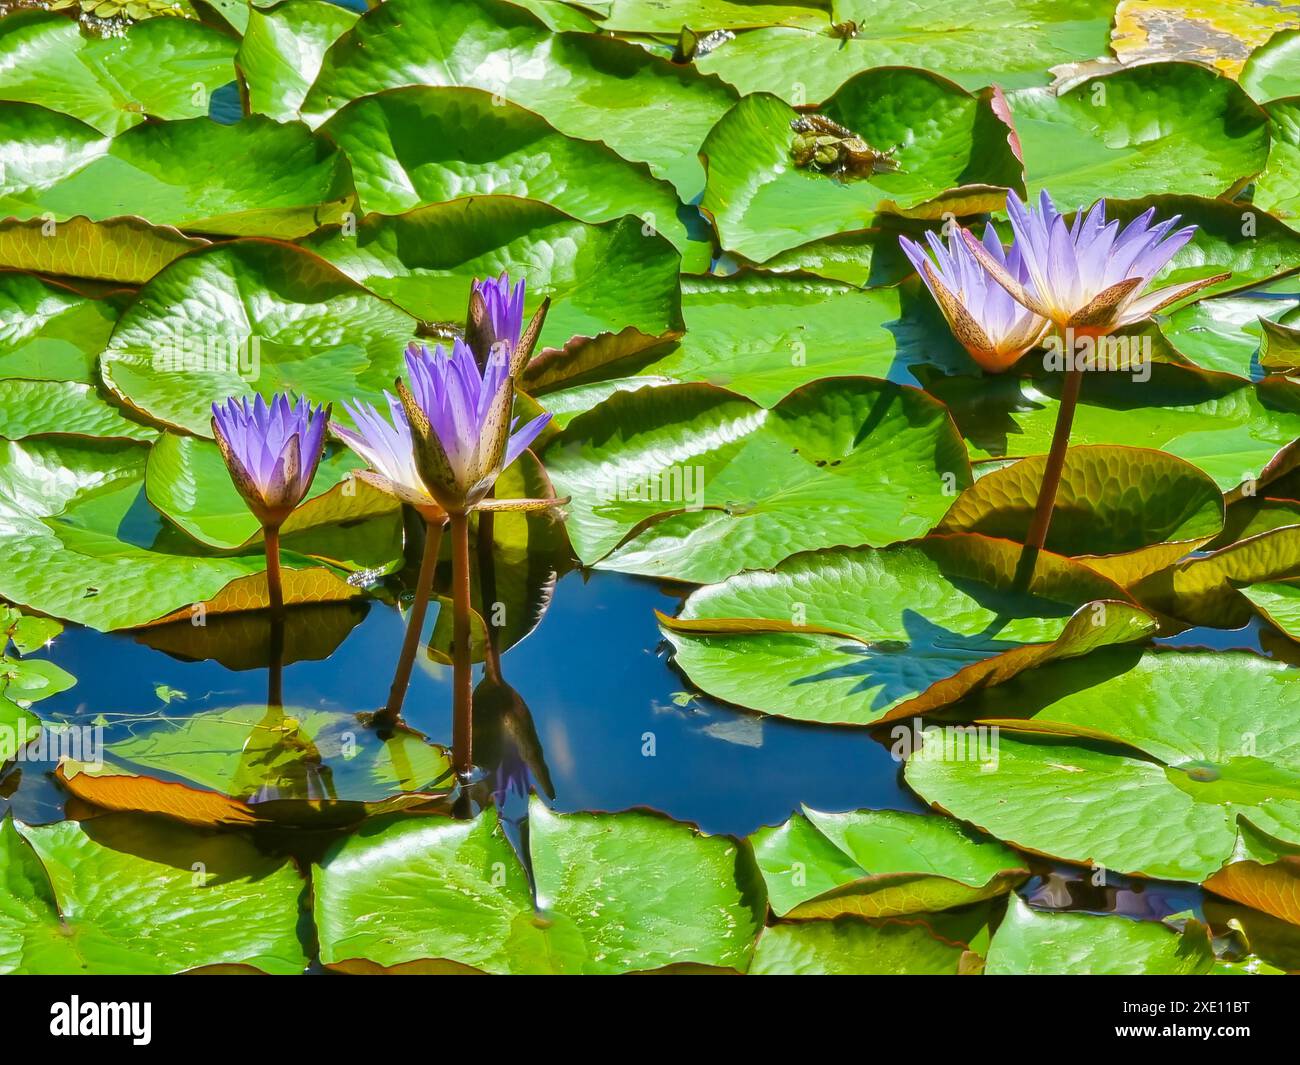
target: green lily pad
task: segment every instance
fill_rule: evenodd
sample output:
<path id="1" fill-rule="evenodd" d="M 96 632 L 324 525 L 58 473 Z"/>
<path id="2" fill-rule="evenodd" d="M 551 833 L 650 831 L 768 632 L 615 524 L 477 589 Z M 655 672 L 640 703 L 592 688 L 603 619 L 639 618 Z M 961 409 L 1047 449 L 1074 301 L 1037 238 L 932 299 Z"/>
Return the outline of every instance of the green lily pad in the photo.
<path id="1" fill-rule="evenodd" d="M 1034 910 L 1018 897 L 1012 894 L 1006 914 L 991 941 L 984 974 L 988 975 L 1208 975 L 1216 962 L 1206 927 L 1193 920 L 1181 934 L 1161 922 L 1079 913 L 1055 913 Z"/>
<path id="2" fill-rule="evenodd" d="M 1291 29 L 1278 32 L 1261 47 L 1253 51 L 1246 62 L 1238 80 L 1242 87 L 1257 101 L 1261 103 L 1300 94 L 1300 30 Z"/>
<path id="3" fill-rule="evenodd" d="M 964 714 L 1000 725 L 995 786 L 977 764 L 913 753 L 905 770 L 908 784 L 930 803 L 1019 848 L 1117 872 L 1199 882 L 1213 875 L 1235 852 L 1239 818 L 1280 841 L 1300 844 L 1300 745 L 1291 726 L 1300 703 L 1300 675 L 1289 665 L 1241 652 L 1149 651 L 1140 656 L 1114 649 L 1088 659 L 1059 662 L 1023 675 L 997 691 L 995 700 L 977 697 L 961 707 Z M 1214 707 L 1214 714 L 1188 713 L 1187 707 Z"/>
<path id="4" fill-rule="evenodd" d="M 346 106 L 321 128 L 349 156 L 361 211 L 394 215 L 427 205 L 475 195 L 509 195 L 549 203 L 581 221 L 599 223 L 633 215 L 665 235 L 680 250 L 686 250 L 686 228 L 677 216 L 681 206 L 671 185 L 652 177 L 646 165 L 626 161 L 603 144 L 560 134 L 540 116 L 479 89 L 459 87 L 409 87 L 365 97 Z"/>
<path id="5" fill-rule="evenodd" d="M 132 815 L 113 815 L 82 822 L 65 821 L 45 826 L 19 826 L 9 817 L 0 822 L 0 880 L 7 886 L 0 911 L 0 972 L 28 974 L 166 974 L 235 965 L 282 976 L 302 972 L 308 962 L 296 930 L 304 882 L 290 860 L 266 856 L 244 837 L 232 833 L 213 834 Z"/>
<path id="6" fill-rule="evenodd" d="M 0 597 L 46 614 L 102 630 L 134 627 L 214 598 L 228 585 L 241 578 L 264 579 L 265 560 L 260 552 L 236 557 L 202 557 L 187 536 L 166 526 L 144 497 L 144 476 L 148 450 L 139 444 L 68 438 L 7 442 L 0 446 L 0 532 L 5 537 L 6 564 L 0 572 Z M 343 581 L 299 556 L 286 555 L 287 570 L 316 573 L 350 595 L 355 593 Z"/>
<path id="7" fill-rule="evenodd" d="M 1267 164 L 1258 179 L 1255 191 L 1255 203 L 1264 210 L 1272 211 L 1294 228 L 1300 228 L 1300 181 L 1296 175 L 1300 160 L 1300 96 L 1271 102 L 1265 107 L 1269 118 L 1270 148 Z"/>
<path id="8" fill-rule="evenodd" d="M 0 103 L 0 156 L 6 178 L 0 185 L 0 213 L 21 219 L 44 218 L 59 222 L 83 215 L 95 221 L 136 214 L 153 223 L 213 234 L 298 237 L 342 216 L 350 203 L 351 185 L 347 165 L 338 149 L 300 124 L 281 125 L 258 115 L 226 127 L 204 118 L 140 125 L 111 139 L 75 119 L 28 103 Z"/>
<path id="9" fill-rule="evenodd" d="M 150 441 L 158 437 L 157 429 L 141 423 L 109 404 L 94 385 L 69 381 L 22 380 L 0 380 L 0 437 L 13 440 L 40 435 L 65 435 L 141 441 Z"/>
<path id="10" fill-rule="evenodd" d="M 1151 362 L 1140 375 L 1118 372 L 1086 373 L 1071 434 L 1071 445 L 1116 445 L 1157 449 L 1186 460 L 1209 475 L 1225 493 L 1259 474 L 1279 450 L 1300 435 L 1300 393 L 1283 382 L 1280 386 L 1254 385 L 1226 374 L 1214 374 L 1191 367 Z M 1047 454 L 1057 417 L 1061 375 L 1038 372 L 1034 377 L 926 377 L 926 388 L 945 403 L 970 446 L 972 459 L 996 459 Z"/>
<path id="11" fill-rule="evenodd" d="M 1152 619 L 1123 599 L 1118 587 L 1077 562 L 1050 555 L 1041 556 L 1028 592 L 1014 590 L 1020 549 L 1008 542 L 970 535 L 934 537 L 886 548 L 825 551 L 795 555 L 771 572 L 746 572 L 691 594 L 678 619 L 660 618 L 679 666 L 702 691 L 767 714 L 823 723 L 866 725 L 926 712 L 1045 661 L 1082 654 L 1104 644 L 1141 639 L 1155 631 Z"/>
<path id="12" fill-rule="evenodd" d="M 199 712 L 181 717 L 152 715 L 120 722 L 131 735 L 106 743 L 105 754 L 116 764 L 136 772 L 161 775 L 258 805 L 277 800 L 308 800 L 321 803 L 372 802 L 405 792 L 421 792 L 446 782 L 450 766 L 444 751 L 413 732 L 400 728 L 385 740 L 363 727 L 354 714 L 310 708 L 241 706 Z"/>
<path id="13" fill-rule="evenodd" d="M 625 159 L 647 163 L 655 176 L 674 184 L 685 203 L 696 198 L 705 181 L 696 153 L 708 130 L 737 98 L 731 87 L 688 66 L 678 66 L 629 42 L 577 32 L 550 33 L 535 15 L 508 4 L 483 5 L 472 0 L 392 0 L 368 12 L 329 50 L 301 111 L 308 121 L 319 124 L 352 99 L 407 85 L 458 85 L 482 89 L 531 110 L 567 136 L 603 141 Z"/>
<path id="14" fill-rule="evenodd" d="M 1292 638 L 1300 640 L 1300 583 L 1278 581 L 1260 583 L 1241 589 L 1241 594 L 1251 601 L 1259 612 L 1268 620 Z"/>
<path id="15" fill-rule="evenodd" d="M 1238 588 L 1300 575 L 1300 526 L 1291 523 L 1249 536 L 1221 549 L 1185 560 L 1176 565 L 1152 574 L 1133 587 L 1132 592 L 1142 603 L 1163 613 L 1191 623 L 1223 627 L 1239 627 L 1250 621 L 1251 611 Z"/>
<path id="16" fill-rule="evenodd" d="M 679 288 L 680 255 L 664 237 L 644 233 L 642 222 L 632 217 L 597 225 L 581 222 L 546 204 L 509 197 L 488 196 L 429 206 L 396 217 L 368 216 L 351 236 L 342 229 L 327 229 L 306 244 L 363 286 L 428 322 L 463 325 L 472 280 L 507 272 L 527 279 L 528 313 L 547 295 L 553 299 L 533 363 L 567 364 L 577 361 L 584 370 L 600 364 L 604 358 L 631 354 L 682 330 Z"/>
<path id="17" fill-rule="evenodd" d="M 235 79 L 233 60 L 236 46 L 231 38 L 196 21 L 180 18 L 160 18 L 131 25 L 121 33 L 104 35 L 83 32 L 76 23 L 59 14 L 18 10 L 0 21 L 0 67 L 6 71 L 0 100 L 39 101 L 43 106 L 72 116 L 111 136 L 151 118 L 184 119 L 207 115 L 210 93 Z"/>
<path id="18" fill-rule="evenodd" d="M 291 121 L 299 118 L 299 110 L 328 48 L 355 23 L 358 13 L 324 0 L 291 0 L 267 10 L 249 4 L 247 25 L 243 30 L 236 61 L 246 86 L 250 111 L 281 121 Z"/>
<path id="19" fill-rule="evenodd" d="M 745 970 L 761 921 L 762 887 L 748 849 L 725 837 L 706 837 L 686 825 L 647 813 L 557 815 L 535 800 L 531 805 L 528 845 L 536 886 L 536 911 L 528 880 L 490 808 L 471 821 L 421 818 L 368 826 L 332 848 L 313 870 L 316 921 L 324 964 L 346 970 L 467 968 L 496 973 L 610 973 L 651 971 L 679 965 Z M 405 904 L 393 907 L 394 892 L 400 891 Z"/>
<path id="20" fill-rule="evenodd" d="M 138 218 L 118 218 L 96 223 L 82 216 L 57 223 L 42 219 L 0 221 L 0 267 L 77 278 L 139 284 L 148 280 L 164 266 L 188 251 L 208 243 L 205 239 L 189 237 L 172 227 L 152 226 Z"/>
<path id="21" fill-rule="evenodd" d="M 229 397 L 288 390 L 323 404 L 356 397 L 378 403 L 403 369 L 402 352 L 418 323 L 390 304 L 360 287 L 310 252 L 282 243 L 251 241 L 215 245 L 179 259 L 146 285 L 121 317 L 100 363 L 105 382 L 129 406 L 142 411 L 152 420 L 210 438 L 211 404 Z M 341 406 L 335 419 L 348 423 Z"/>
<path id="22" fill-rule="evenodd" d="M 1269 373 L 1294 374 L 1300 367 L 1300 329 L 1284 323 L 1276 323 L 1262 317 L 1259 321 L 1261 336 L 1259 359 L 1261 368 Z"/>
<path id="23" fill-rule="evenodd" d="M 794 165 L 791 123 L 799 114 L 781 99 L 766 93 L 746 96 L 713 128 L 700 150 L 707 163 L 708 180 L 700 207 L 715 220 L 722 247 L 760 263 L 786 250 L 830 234 L 870 227 L 880 211 L 935 218 L 947 211 L 965 214 L 994 209 L 1004 203 L 1007 187 L 1021 188 L 1020 166 L 1008 141 L 1009 130 L 995 114 L 989 97 L 976 97 L 929 72 L 902 68 L 865 71 L 840 88 L 819 110 L 822 114 L 861 135 L 878 151 L 895 151 L 898 171 L 849 180 Z"/>
<path id="24" fill-rule="evenodd" d="M 1261 319 L 1275 322 L 1300 308 L 1300 285 L 1294 276 L 1286 276 L 1266 283 L 1248 292 L 1238 293 L 1186 304 L 1160 323 L 1160 331 L 1181 353 L 1197 364 L 1208 369 L 1242 376 L 1259 377 L 1265 372 L 1257 363 L 1262 334 Z"/>
<path id="25" fill-rule="evenodd" d="M 823 813 L 807 807 L 779 827 L 762 829 L 750 838 L 774 914 L 795 919 L 835 917 L 845 913 L 871 918 L 948 909 L 1000 895 L 1029 873 L 1017 855 L 994 841 L 980 838 L 950 819 L 886 810 L 862 810 L 845 813 Z"/>
<path id="26" fill-rule="evenodd" d="M 90 382 L 93 378 L 96 357 L 105 345 L 117 316 L 116 308 L 107 301 L 89 299 L 69 289 L 46 282 L 30 275 L 13 272 L 0 272 L 0 380 L 12 379 Z"/>
<path id="27" fill-rule="evenodd" d="M 200 542 L 224 550 L 242 549 L 262 541 L 262 529 L 237 491 L 215 442 L 168 433 L 162 435 L 148 457 L 145 487 L 149 501 L 178 526 Z M 398 508 L 396 500 L 350 475 L 365 466 L 349 449 L 333 448 L 322 460 L 307 496 L 282 527 L 285 548 L 302 551 L 303 534 L 319 526 L 351 522 L 384 516 L 394 517 Z"/>
<path id="28" fill-rule="evenodd" d="M 805 26 L 823 28 L 829 25 L 829 3 L 825 0 L 789 0 L 785 2 L 766 0 L 756 3 L 739 0 L 609 0 L 608 12 L 598 17 L 601 29 L 622 34 L 676 34 L 684 24 L 699 33 L 720 29 L 739 29 L 758 26 Z"/>
<path id="29" fill-rule="evenodd" d="M 745 32 L 694 62 L 701 70 L 716 74 L 743 93 L 771 92 L 794 104 L 816 103 L 826 98 L 849 77 L 869 67 L 912 66 L 930 69 L 970 90 L 995 83 L 1007 89 L 1046 84 L 1051 79 L 1050 68 L 1065 63 L 1085 61 L 1106 53 L 1114 5 L 1110 0 L 995 0 L 962 10 L 943 0 L 876 0 L 841 3 L 835 5 L 834 21 L 857 20 L 860 34 L 846 40 L 815 29 L 764 28 Z"/>
<path id="30" fill-rule="evenodd" d="M 1167 192 L 1172 186 L 1182 193 L 1211 197 L 1226 193 L 1262 170 L 1268 155 L 1267 118 L 1234 82 L 1203 67 L 1184 63 L 1149 63 L 1084 81 L 1058 95 L 1043 88 L 1020 89 L 1008 97 L 1023 153 L 1026 178 L 1031 195 L 1047 188 L 1059 205 L 1088 205 L 1100 196 L 1139 197 Z M 1159 123 L 1150 118 L 1156 111 L 1163 117 Z"/>
<path id="31" fill-rule="evenodd" d="M 918 391 L 867 378 L 829 378 L 798 389 L 768 411 L 729 392 L 693 383 L 616 393 L 594 410 L 572 420 L 542 456 L 559 495 L 571 497 L 567 528 L 578 557 L 590 566 L 702 583 L 719 580 L 742 569 L 771 566 L 800 548 L 891 541 L 926 532 L 946 510 L 952 492 L 971 483 L 965 453 L 943 408 Z"/>
<path id="32" fill-rule="evenodd" d="M 698 381 L 729 389 L 770 407 L 796 388 L 826 377 L 861 374 L 913 383 L 909 367 L 922 362 L 969 368 L 967 355 L 918 304 L 915 286 L 862 290 L 851 285 L 803 277 L 775 277 L 747 271 L 727 278 L 682 278 L 682 310 L 686 325 L 685 335 L 639 373 L 679 381 Z"/>
<path id="33" fill-rule="evenodd" d="M 1125 586 L 1180 559 L 1217 536 L 1224 526 L 1224 501 L 1214 481 L 1192 464 L 1159 451 L 1109 446 L 1081 446 L 1068 449 L 1045 545 L 1049 551 L 1081 559 L 1094 569 Z M 1036 507 L 1047 456 L 1034 456 L 986 473 L 959 496 L 936 529 L 942 532 L 972 532 L 1024 543 Z"/>
<path id="34" fill-rule="evenodd" d="M 0 605 L 0 654 L 7 650 L 7 645 L 10 641 L 21 656 L 46 646 L 63 631 L 64 626 L 56 620 L 23 613 L 11 607 Z"/>
<path id="35" fill-rule="evenodd" d="M 848 916 L 835 919 L 780 923 L 764 928 L 759 937 L 748 975 L 955 975 L 961 972 L 965 947 L 936 938 L 925 925 L 887 921 L 875 923 Z"/>

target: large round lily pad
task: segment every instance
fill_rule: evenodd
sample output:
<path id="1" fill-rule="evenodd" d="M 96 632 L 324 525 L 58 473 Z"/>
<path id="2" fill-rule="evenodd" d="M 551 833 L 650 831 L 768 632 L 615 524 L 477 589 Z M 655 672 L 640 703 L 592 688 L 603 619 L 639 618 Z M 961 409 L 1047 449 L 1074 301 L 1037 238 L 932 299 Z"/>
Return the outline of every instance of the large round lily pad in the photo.
<path id="1" fill-rule="evenodd" d="M 834 21 L 857 21 L 860 33 L 848 38 L 830 34 L 827 27 L 790 28 L 788 21 L 744 32 L 695 61 L 695 65 L 728 81 L 743 93 L 771 92 L 794 104 L 817 103 L 853 75 L 870 67 L 910 65 L 930 69 L 971 90 L 994 83 L 1008 89 L 1045 84 L 1051 80 L 1050 68 L 1061 64 L 1089 60 L 1106 53 L 1114 4 L 1109 0 L 995 0 L 957 9 L 947 0 L 843 0 L 835 5 Z M 684 20 L 698 30 L 695 18 Z"/>
<path id="2" fill-rule="evenodd" d="M 718 580 L 742 569 L 771 566 L 800 547 L 889 542 L 928 531 L 946 509 L 953 492 L 971 482 L 965 454 L 943 409 L 922 393 L 869 378 L 829 378 L 797 390 L 768 410 L 728 392 L 695 383 L 619 392 L 593 410 L 571 421 L 543 455 L 559 496 L 571 496 L 567 529 L 580 560 L 604 568 L 698 582 Z"/>
<path id="3" fill-rule="evenodd" d="M 925 364 L 969 370 L 972 363 L 925 303 L 918 300 L 915 285 L 862 290 L 850 284 L 798 276 L 772 276 L 747 271 L 731 277 L 682 278 L 682 306 L 686 333 L 640 373 L 680 381 L 700 381 L 729 389 L 771 407 L 792 390 L 827 376 L 863 374 L 913 384 L 912 365 Z"/>
<path id="4" fill-rule="evenodd" d="M 1118 872 L 1198 882 L 1208 878 L 1233 857 L 1240 819 L 1281 842 L 1300 844 L 1300 746 L 1293 725 L 1300 702 L 1300 675 L 1291 666 L 1242 652 L 1150 651 L 1139 657 L 1116 649 L 1091 658 L 1060 662 L 1021 676 L 988 700 L 976 698 L 961 708 L 980 720 L 1001 723 L 997 773 L 991 778 L 977 764 L 913 754 L 905 771 L 908 783 L 929 802 L 1023 849 Z"/>
<path id="5" fill-rule="evenodd" d="M 208 247 L 174 262 L 144 287 L 120 319 L 100 363 L 105 381 L 125 402 L 156 421 L 210 438 L 211 404 L 232 397 L 286 390 L 325 404 L 355 397 L 382 404 L 382 394 L 403 370 L 402 353 L 418 324 L 402 311 L 355 284 L 317 256 L 291 245 L 262 241 L 244 241 Z M 334 416 L 346 423 L 348 415 L 339 407 Z"/>
<path id="6" fill-rule="evenodd" d="M 368 216 L 353 234 L 341 228 L 326 229 L 306 243 L 348 276 L 425 321 L 463 327 L 472 280 L 506 273 L 527 279 L 527 313 L 546 295 L 553 299 L 534 362 L 554 364 L 555 377 L 578 368 L 587 371 L 608 359 L 628 355 L 681 332 L 678 253 L 666 238 L 645 230 L 640 219 L 627 217 L 598 225 L 582 222 L 546 204 L 507 196 L 486 196 L 427 206 L 396 217 Z"/>
<path id="7" fill-rule="evenodd" d="M 0 186 L 0 213 L 21 219 L 48 218 L 57 222 L 83 215 L 96 221 L 127 215 L 139 215 L 153 223 L 211 234 L 298 237 L 342 216 L 350 202 L 351 184 L 346 161 L 336 147 L 299 123 L 282 125 L 256 115 L 227 127 L 202 118 L 143 124 L 110 139 L 78 120 L 27 103 L 1 103 L 0 108 L 0 157 L 6 178 Z"/>
<path id="8" fill-rule="evenodd" d="M 744 970 L 760 925 L 763 890 L 748 849 L 725 837 L 707 837 L 686 826 L 649 813 L 557 815 L 535 801 L 531 805 L 528 848 L 537 895 L 490 808 L 471 822 L 424 818 L 370 825 L 331 849 L 314 871 L 315 913 L 324 964 L 345 970 L 470 968 L 495 973 L 621 973 L 689 965 Z"/>
<path id="9" fill-rule="evenodd" d="M 697 686 L 719 698 L 769 714 L 825 723 L 864 725 L 924 712 L 952 701 L 974 688 L 995 684 L 1044 661 L 1082 654 L 1098 646 L 1143 638 L 1155 629 L 1152 619 L 1124 599 L 1118 587 L 1077 562 L 1051 555 L 1041 555 L 1028 591 L 1015 590 L 1020 549 L 1007 541 L 969 535 L 935 537 L 887 548 L 826 551 L 795 555 L 771 572 L 746 572 L 692 594 L 677 619 L 661 619 L 680 667 Z"/>
<path id="10" fill-rule="evenodd" d="M 1088 205 L 1101 196 L 1138 197 L 1166 192 L 1172 187 L 1184 193 L 1213 197 L 1228 192 L 1258 173 L 1265 165 L 1268 149 L 1267 118 L 1235 83 L 1201 66 L 1187 63 L 1150 63 L 1129 68 L 1078 83 L 1059 95 L 1040 87 L 1010 93 L 1011 110 L 1020 141 L 1030 194 L 1047 188 L 1060 206 Z"/>
<path id="11" fill-rule="evenodd" d="M 671 185 L 653 177 L 645 165 L 625 161 L 604 144 L 560 134 L 540 116 L 480 89 L 457 87 L 410 87 L 367 96 L 348 105 L 321 128 L 341 146 L 351 162 L 360 210 L 393 215 L 431 204 L 474 195 L 509 195 L 546 202 L 585 222 L 604 222 L 633 214 L 668 237 L 679 250 L 685 246 L 686 229 L 677 216 L 682 208 Z"/>
<path id="12" fill-rule="evenodd" d="M 0 379 L 13 379 L 90 382 L 93 377 L 96 357 L 106 343 L 117 316 L 117 308 L 108 301 L 90 299 L 71 290 L 22 273 L 4 272 L 0 274 Z"/>
<path id="13" fill-rule="evenodd" d="M 212 834 L 128 814 L 82 821 L 65 821 L 41 827 L 19 826 L 9 817 L 0 822 L 0 879 L 8 886 L 0 910 L 0 972 L 26 974 L 165 974 L 236 965 L 279 975 L 300 973 L 308 962 L 297 931 L 304 882 L 290 860 L 264 855 L 247 839 L 235 834 Z"/>
<path id="14" fill-rule="evenodd" d="M 1005 199 L 1006 189 L 1021 187 L 1020 165 L 1008 141 L 1009 130 L 997 116 L 988 97 L 976 97 L 929 72 L 903 68 L 866 71 L 840 88 L 818 112 L 864 137 L 878 152 L 892 152 L 898 170 L 847 179 L 797 165 L 791 153 L 795 109 L 769 93 L 744 97 L 712 130 L 700 150 L 707 163 L 708 181 L 700 206 L 714 219 L 723 248 L 759 262 L 817 237 L 870 227 L 878 211 L 938 218 L 948 211 L 964 214 L 997 208 Z"/>
<path id="15" fill-rule="evenodd" d="M 310 122 L 319 124 L 352 99 L 405 85 L 459 85 L 482 89 L 534 111 L 565 135 L 603 141 L 626 159 L 647 163 L 655 175 L 672 183 L 687 203 L 698 195 L 704 180 L 696 152 L 710 128 L 735 100 L 735 91 L 717 79 L 651 54 L 632 42 L 578 32 L 549 33 L 536 15 L 506 3 L 488 5 L 468 0 L 391 0 L 367 13 L 327 51 L 319 74 L 301 110 Z"/>
<path id="16" fill-rule="evenodd" d="M 0 69 L 5 70 L 0 100 L 38 100 L 43 106 L 72 116 L 111 136 L 144 121 L 146 117 L 181 119 L 207 116 L 211 92 L 235 79 L 233 60 L 236 44 L 230 37 L 190 19 L 156 18 L 130 25 L 124 32 L 104 35 L 83 31 L 77 23 L 60 14 L 20 10 L 8 14 L 0 23 Z"/>

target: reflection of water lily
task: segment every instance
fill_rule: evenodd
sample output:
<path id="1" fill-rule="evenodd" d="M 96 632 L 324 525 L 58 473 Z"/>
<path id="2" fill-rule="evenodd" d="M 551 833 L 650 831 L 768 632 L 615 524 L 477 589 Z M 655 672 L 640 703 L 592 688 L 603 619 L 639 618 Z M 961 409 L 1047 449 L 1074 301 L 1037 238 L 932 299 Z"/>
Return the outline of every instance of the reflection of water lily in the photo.
<path id="1" fill-rule="evenodd" d="M 269 604 L 278 613 L 283 607 L 279 554 L 279 528 L 309 491 L 323 452 L 325 429 L 330 409 L 314 407 L 304 398 L 293 406 L 286 395 L 278 394 L 268 403 L 259 395 L 253 400 L 229 398 L 225 405 L 213 404 L 212 431 L 236 488 L 263 526 L 266 544 Z"/>
<path id="2" fill-rule="evenodd" d="M 410 382 L 409 388 L 399 380 L 397 388 L 411 429 L 417 469 L 430 493 L 449 512 L 465 511 L 484 499 L 500 474 L 540 433 L 552 417 L 545 412 L 516 430 L 511 415 L 515 391 L 510 361 L 498 349 L 480 370 L 468 345 L 457 339 L 449 355 L 440 345 L 431 354 L 425 346 L 411 343 L 405 356 Z"/>
<path id="3" fill-rule="evenodd" d="M 1225 273 L 1143 293 L 1149 282 L 1195 234 L 1195 225 L 1175 230 L 1179 215 L 1153 225 L 1154 207 L 1134 219 L 1121 230 L 1118 221 L 1106 222 L 1104 199 L 1085 212 L 1080 210 L 1069 227 L 1044 190 L 1037 207 L 1024 205 L 1014 194 L 1008 194 L 1007 209 L 1026 276 L 1016 276 L 968 231 L 962 231 L 968 248 L 995 281 L 1024 306 L 1061 327 L 1072 327 L 1077 334 L 1103 335 L 1141 321 L 1183 297 L 1229 276 Z"/>
<path id="4" fill-rule="evenodd" d="M 933 260 L 919 243 L 900 236 L 901 247 L 930 290 L 959 342 L 982 368 L 995 373 L 1004 371 L 1041 340 L 1049 324 L 1045 318 L 1021 305 L 985 271 L 955 229 L 950 232 L 947 247 L 932 231 L 926 234 Z M 1017 245 L 1005 252 L 991 225 L 985 231 L 983 244 L 989 255 L 1023 284 L 1029 279 Z"/>

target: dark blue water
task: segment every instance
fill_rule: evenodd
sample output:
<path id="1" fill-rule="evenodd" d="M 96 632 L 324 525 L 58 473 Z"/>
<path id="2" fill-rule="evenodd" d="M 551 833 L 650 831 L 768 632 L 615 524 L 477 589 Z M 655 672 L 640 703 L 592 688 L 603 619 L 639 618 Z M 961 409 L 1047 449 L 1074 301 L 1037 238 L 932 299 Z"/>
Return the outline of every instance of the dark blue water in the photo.
<path id="1" fill-rule="evenodd" d="M 803 802 L 825 811 L 870 807 L 920 810 L 924 805 L 902 785 L 899 768 L 886 747 L 863 730 L 804 725 L 749 713 L 690 693 L 690 684 L 668 664 L 653 610 L 675 611 L 679 601 L 651 582 L 621 575 L 570 573 L 559 582 L 552 605 L 536 630 L 503 656 L 502 673 L 530 708 L 560 810 L 618 810 L 648 806 L 712 832 L 747 834 L 762 825 L 781 823 Z M 162 710 L 159 686 L 181 693 L 165 709 L 171 715 L 266 701 L 265 670 L 232 671 L 213 661 L 188 662 L 142 644 L 129 635 L 70 629 L 56 640 L 48 655 L 79 678 L 74 689 L 38 704 L 42 716 L 87 722 L 102 714 L 109 721 L 105 741 L 114 741 L 114 715 L 137 715 Z M 361 712 L 376 710 L 384 700 L 404 628 L 395 609 L 376 602 L 328 660 L 299 662 L 285 667 L 285 705 Z M 447 670 L 417 668 L 404 710 L 407 722 L 439 743 L 450 743 L 450 693 Z M 10 801 L 19 818 L 46 821 L 62 816 L 62 795 L 35 766 L 24 766 L 26 775 Z"/>

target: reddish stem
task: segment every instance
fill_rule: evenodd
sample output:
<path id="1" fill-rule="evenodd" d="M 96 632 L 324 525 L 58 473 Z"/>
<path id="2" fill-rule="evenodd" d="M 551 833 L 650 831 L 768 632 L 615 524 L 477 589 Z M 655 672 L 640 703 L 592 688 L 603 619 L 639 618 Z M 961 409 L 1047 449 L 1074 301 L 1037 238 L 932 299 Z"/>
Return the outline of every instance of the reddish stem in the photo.
<path id="1" fill-rule="evenodd" d="M 450 515 L 452 542 L 453 602 L 453 766 L 457 773 L 466 774 L 472 769 L 472 701 L 470 560 L 468 515 L 463 512 Z"/>

